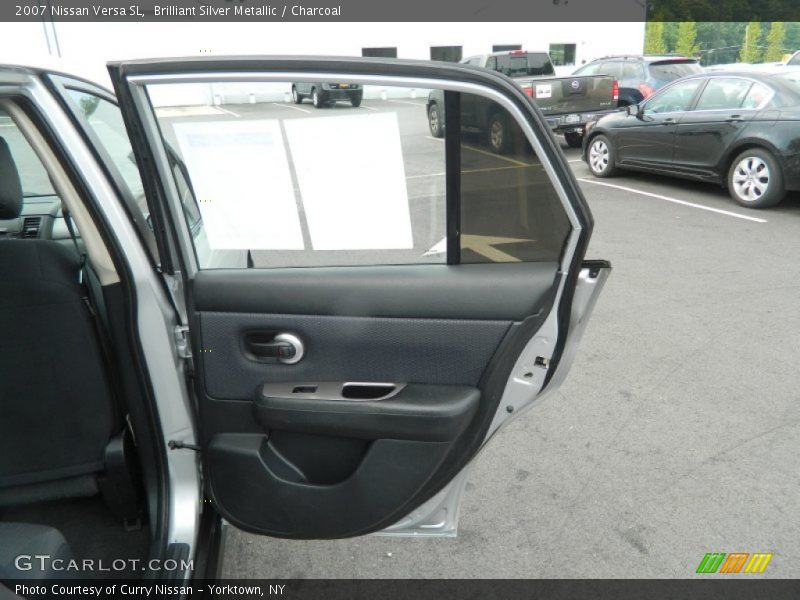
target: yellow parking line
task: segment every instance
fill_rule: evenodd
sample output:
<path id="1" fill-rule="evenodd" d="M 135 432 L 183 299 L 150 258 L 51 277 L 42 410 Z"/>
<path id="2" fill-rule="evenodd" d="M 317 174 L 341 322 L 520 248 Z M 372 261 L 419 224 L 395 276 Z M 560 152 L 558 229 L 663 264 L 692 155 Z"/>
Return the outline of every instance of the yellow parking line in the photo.
<path id="1" fill-rule="evenodd" d="M 509 158 L 509 157 L 497 154 L 484 150 L 473 147 L 466 144 L 462 144 L 462 146 L 475 152 L 488 156 L 497 158 L 511 163 L 523 167 L 527 167 L 534 166 L 534 164 L 524 162 Z"/>
<path id="2" fill-rule="evenodd" d="M 462 170 L 461 173 L 466 174 L 486 172 L 515 169 L 522 168 L 515 165 L 513 166 L 491 167 L 487 168 L 471 169 Z M 406 179 L 414 179 L 421 178 L 445 176 L 446 172 L 440 172 L 438 173 L 422 174 L 406 176 Z M 525 165 L 531 167 L 536 166 L 541 167 L 541 165 Z"/>

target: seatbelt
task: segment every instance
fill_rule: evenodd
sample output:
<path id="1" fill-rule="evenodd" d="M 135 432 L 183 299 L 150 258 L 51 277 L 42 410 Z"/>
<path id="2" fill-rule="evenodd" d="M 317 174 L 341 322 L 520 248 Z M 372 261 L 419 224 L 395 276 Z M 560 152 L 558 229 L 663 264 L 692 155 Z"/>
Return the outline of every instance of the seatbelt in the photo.
<path id="1" fill-rule="evenodd" d="M 116 364 L 110 346 L 109 325 L 104 307 L 105 303 L 100 304 L 102 298 L 101 283 L 86 259 L 86 253 L 81 251 L 71 216 L 67 208 L 62 205 L 62 215 L 76 251 L 80 259 L 78 281 L 87 293 L 82 299 L 91 317 L 101 353 L 101 357 L 115 408 L 116 416 L 115 422 L 123 424 L 122 430 L 111 438 L 106 448 L 105 457 L 105 473 L 98 478 L 98 486 L 107 506 L 115 516 L 123 520 L 127 529 L 140 527 L 140 498 L 136 474 L 139 470 L 132 434 L 120 382 L 117 377 Z"/>
<path id="2" fill-rule="evenodd" d="M 76 251 L 80 259 L 80 263 L 78 277 L 78 282 L 83 285 L 84 282 L 84 273 L 86 262 L 86 253 L 80 250 L 71 216 L 68 209 L 62 204 L 62 215 Z"/>
<path id="3" fill-rule="evenodd" d="M 125 420 L 126 411 L 122 401 L 122 396 L 119 391 L 118 382 L 112 374 L 116 373 L 115 362 L 110 348 L 108 332 L 109 328 L 105 317 L 104 310 L 100 310 L 99 295 L 95 288 L 94 282 L 99 286 L 99 280 L 93 272 L 87 262 L 86 253 L 81 251 L 71 216 L 67 208 L 62 205 L 62 214 L 69 233 L 76 251 L 80 259 L 78 282 L 84 289 L 86 294 L 82 299 L 93 321 L 96 335 L 112 393 L 117 411 L 118 421 Z"/>

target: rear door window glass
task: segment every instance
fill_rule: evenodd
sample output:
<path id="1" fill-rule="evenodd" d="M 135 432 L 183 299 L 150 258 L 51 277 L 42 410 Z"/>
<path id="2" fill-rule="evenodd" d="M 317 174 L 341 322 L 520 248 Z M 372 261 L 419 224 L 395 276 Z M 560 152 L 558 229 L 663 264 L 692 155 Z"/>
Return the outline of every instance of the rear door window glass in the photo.
<path id="1" fill-rule="evenodd" d="M 751 86 L 752 82 L 744 79 L 735 79 L 721 78 L 709 80 L 698 101 L 695 110 L 714 110 L 733 109 L 741 107 L 747 93 Z"/>
<path id="2" fill-rule="evenodd" d="M 771 92 L 767 87 L 759 83 L 753 83 L 753 84 L 747 93 L 742 103 L 742 108 L 749 109 L 755 109 L 760 107 L 770 96 Z"/>

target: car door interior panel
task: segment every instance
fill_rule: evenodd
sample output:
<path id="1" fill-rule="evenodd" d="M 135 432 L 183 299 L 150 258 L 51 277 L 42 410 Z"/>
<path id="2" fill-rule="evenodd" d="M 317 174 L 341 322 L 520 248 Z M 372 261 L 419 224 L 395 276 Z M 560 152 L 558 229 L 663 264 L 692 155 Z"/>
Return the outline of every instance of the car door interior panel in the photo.
<path id="1" fill-rule="evenodd" d="M 202 383 L 201 413 L 215 499 L 226 518 L 244 529 L 289 537 L 340 537 L 387 526 L 386 514 L 400 516 L 409 499 L 422 489 L 478 414 L 483 399 L 481 387 L 495 355 L 525 318 L 542 318 L 552 302 L 557 263 L 518 263 L 509 265 L 473 265 L 454 267 L 442 265 L 310 269 L 212 270 L 200 272 L 193 284 L 198 339 L 198 383 Z M 293 364 L 253 355 L 249 341 L 278 339 L 283 333 L 293 335 L 303 346 L 302 359 Z M 308 519 L 308 507 L 321 503 L 327 507 L 321 512 L 338 517 Z"/>
<path id="2" fill-rule="evenodd" d="M 253 533 L 300 539 L 344 538 L 379 531 L 396 523 L 454 481 L 496 428 L 497 416 L 514 413 L 514 406 L 500 403 L 510 383 L 521 386 L 525 404 L 535 401 L 564 348 L 572 299 L 592 226 L 591 214 L 539 110 L 513 81 L 499 74 L 457 65 L 336 59 L 231 58 L 171 63 L 167 61 L 117 63 L 109 66 L 139 166 L 153 185 L 150 213 L 156 223 L 166 222 L 163 246 L 177 248 L 186 309 L 206 493 L 226 521 Z M 228 112 L 209 107 L 209 122 L 199 123 L 153 107 L 152 98 L 179 98 L 199 73 L 204 81 L 225 81 L 217 103 L 251 102 L 252 116 L 231 120 Z M 325 111 L 279 110 L 308 82 L 357 82 L 365 104 L 329 106 Z M 478 95 L 493 117 L 486 130 L 467 127 L 462 110 Z M 219 269 L 209 250 L 245 250 L 248 264 Z M 434 137 L 426 98 L 437 90 L 446 110 Z M 246 202 L 252 212 L 215 221 L 215 206 L 234 208 Z M 198 205 L 201 220 L 185 221 L 189 202 Z M 273 162 L 245 163 L 253 148 Z M 185 160 L 183 181 L 178 182 L 171 164 Z"/>

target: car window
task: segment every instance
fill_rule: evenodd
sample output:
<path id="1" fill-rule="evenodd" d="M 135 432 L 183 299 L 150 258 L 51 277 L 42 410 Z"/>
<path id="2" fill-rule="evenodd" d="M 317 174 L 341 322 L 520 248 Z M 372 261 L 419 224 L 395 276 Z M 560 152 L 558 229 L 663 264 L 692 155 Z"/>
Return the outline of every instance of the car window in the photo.
<path id="1" fill-rule="evenodd" d="M 454 260 L 448 238 L 447 168 L 460 179 L 460 195 L 454 200 L 460 208 L 460 248 L 456 260 L 463 263 L 534 261 L 558 261 L 571 228 L 555 188 L 512 117 L 489 100 L 469 94 L 461 94 L 462 122 L 460 161 L 447 163 L 444 136 L 444 91 L 365 85 L 356 91 L 340 90 L 327 96 L 321 109 L 301 97 L 299 103 L 290 95 L 291 83 L 215 82 L 213 88 L 187 84 L 152 84 L 147 87 L 167 149 L 173 149 L 185 171 L 176 171 L 183 194 L 195 198 L 204 232 L 203 243 L 193 238 L 200 269 L 215 268 L 214 252 L 247 252 L 251 268 L 444 263 Z M 483 122 L 466 121 L 478 113 L 487 117 Z M 438 111 L 433 119 L 430 106 Z"/>
<path id="2" fill-rule="evenodd" d="M 751 80 L 728 78 L 714 78 L 709 80 L 698 101 L 695 110 L 710 110 L 731 109 L 740 108 L 745 97 L 752 84 Z"/>
<path id="3" fill-rule="evenodd" d="M 20 177 L 24 198 L 30 198 L 56 195 L 47 172 L 32 147 L 9 115 L 0 109 L 0 137 L 7 143 Z"/>
<path id="4" fill-rule="evenodd" d="M 787 65 L 793 66 L 800 65 L 800 53 L 795 53 L 790 59 L 787 63 Z"/>
<path id="5" fill-rule="evenodd" d="M 607 61 L 603 63 L 598 71 L 598 74 L 608 75 L 613 77 L 617 79 L 621 79 L 622 73 L 622 63 L 619 61 Z"/>
<path id="6" fill-rule="evenodd" d="M 675 112 L 683 111 L 687 109 L 693 97 L 703 80 L 699 79 L 693 79 L 693 80 L 677 83 L 665 88 L 650 98 L 645 104 L 643 110 L 644 114 L 653 114 Z"/>
<path id="7" fill-rule="evenodd" d="M 677 62 L 658 62 L 649 64 L 649 71 L 650 77 L 656 80 L 664 82 L 669 82 L 685 76 L 697 73 L 702 70 L 698 62 L 694 61 L 679 61 Z"/>
<path id="8" fill-rule="evenodd" d="M 643 69 L 641 64 L 637 62 L 630 61 L 623 63 L 622 70 L 621 79 L 631 80 L 629 79 L 637 80 L 641 80 L 643 77 Z"/>
<path id="9" fill-rule="evenodd" d="M 759 108 L 771 95 L 771 91 L 768 87 L 756 82 L 752 84 L 752 85 L 745 96 L 741 106 L 742 108 L 751 109 Z"/>
<path id="10" fill-rule="evenodd" d="M 68 93 L 80 109 L 120 173 L 132 196 L 137 199 L 143 197 L 143 187 L 138 168 L 135 162 L 131 145 L 126 132 L 121 112 L 117 106 L 105 99 L 81 90 L 68 89 Z"/>
<path id="11" fill-rule="evenodd" d="M 589 76 L 594 75 L 599 73 L 600 63 L 591 63 L 586 65 L 585 65 L 575 71 L 574 71 L 573 75 Z"/>
<path id="12" fill-rule="evenodd" d="M 513 51 L 511 53 L 497 56 L 497 65 L 495 69 L 510 77 L 534 77 L 555 75 L 555 71 L 549 57 L 546 53 L 532 53 Z"/>

